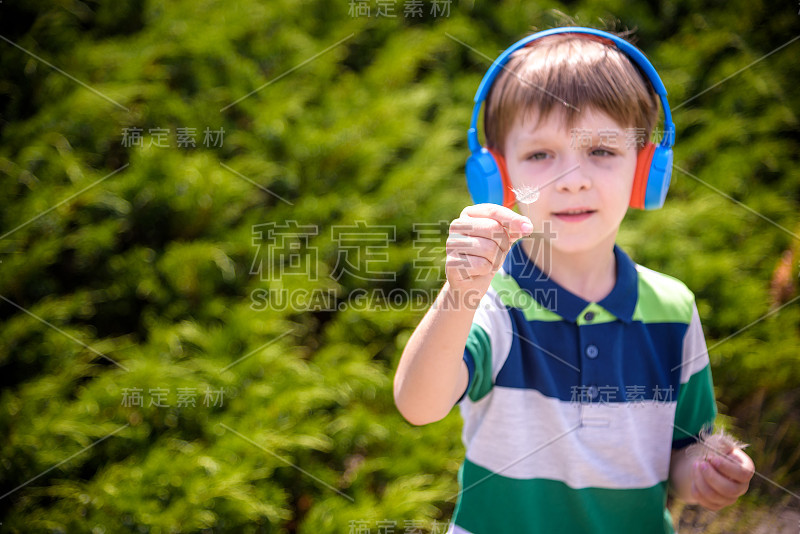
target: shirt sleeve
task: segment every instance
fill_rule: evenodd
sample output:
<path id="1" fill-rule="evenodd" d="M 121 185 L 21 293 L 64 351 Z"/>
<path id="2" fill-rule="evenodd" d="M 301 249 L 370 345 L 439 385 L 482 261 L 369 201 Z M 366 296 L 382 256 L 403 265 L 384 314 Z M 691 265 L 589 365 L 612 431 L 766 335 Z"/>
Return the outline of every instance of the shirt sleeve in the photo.
<path id="1" fill-rule="evenodd" d="M 488 333 L 479 324 L 473 323 L 466 344 L 463 357 L 469 372 L 469 381 L 465 391 L 458 402 L 460 402 L 468 396 L 472 401 L 476 401 L 483 397 L 492 387 L 492 356 L 491 341 Z"/>
<path id="2" fill-rule="evenodd" d="M 471 383 L 472 385 L 474 375 L 475 367 L 474 359 L 471 353 L 465 348 L 463 356 L 463 360 L 467 366 L 468 374 L 468 383 L 465 390 L 457 401 L 456 404 L 460 403 L 467 395 L 470 389 Z"/>
<path id="3" fill-rule="evenodd" d="M 496 376 L 503 364 L 507 356 L 511 345 L 512 328 L 507 308 L 502 302 L 494 289 L 490 288 L 483 298 L 474 318 L 465 346 L 463 358 L 469 372 L 469 380 L 467 388 L 459 400 L 459 403 L 467 399 L 475 403 L 491 391 Z"/>
<path id="4" fill-rule="evenodd" d="M 702 429 L 712 427 L 717 414 L 709 358 L 696 304 L 693 304 L 693 313 L 684 339 L 680 383 L 674 425 L 672 449 L 681 449 L 694 442 Z"/>

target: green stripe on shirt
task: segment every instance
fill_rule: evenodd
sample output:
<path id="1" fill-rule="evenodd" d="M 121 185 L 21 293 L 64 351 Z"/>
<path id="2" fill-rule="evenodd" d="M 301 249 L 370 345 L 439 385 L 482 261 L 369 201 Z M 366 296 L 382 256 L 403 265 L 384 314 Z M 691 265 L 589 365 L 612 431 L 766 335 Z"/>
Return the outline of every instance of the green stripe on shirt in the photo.
<path id="1" fill-rule="evenodd" d="M 638 285 L 639 297 L 635 308 L 633 320 L 649 323 L 671 322 L 689 323 L 692 317 L 694 298 L 693 293 L 680 281 L 667 275 L 639 266 L 637 269 L 638 273 Z"/>
<path id="2" fill-rule="evenodd" d="M 561 321 L 564 319 L 548 309 L 538 302 L 529 294 L 520 288 L 514 278 L 510 275 L 504 273 L 498 272 L 494 277 L 491 283 L 491 287 L 497 294 L 501 302 L 506 306 L 520 309 L 528 321 L 547 321 L 554 322 Z M 544 295 L 543 298 L 549 298 L 549 295 Z"/>
<path id="3" fill-rule="evenodd" d="M 716 416 L 716 409 L 710 368 L 708 365 L 690 377 L 687 383 L 681 384 L 677 402 L 674 426 L 673 441 L 687 438 L 696 435 L 706 425 L 713 424 Z"/>
<path id="4" fill-rule="evenodd" d="M 474 402 L 478 401 L 490 391 L 492 387 L 492 356 L 491 341 L 489 336 L 484 329 L 477 324 L 473 323 L 466 342 L 466 347 L 470 352 L 473 358 L 474 364 L 474 372 L 471 383 L 468 390 L 468 396 Z"/>
<path id="5" fill-rule="evenodd" d="M 544 479 L 514 479 L 498 475 L 466 459 L 459 473 L 460 485 L 469 496 L 469 503 L 481 503 L 480 507 L 463 507 L 460 496 L 454 515 L 455 524 L 475 534 L 493 534 L 499 532 L 535 534 L 540 533 L 590 533 L 594 534 L 655 533 L 674 533 L 674 528 L 666 506 L 667 482 L 662 482 L 652 487 L 636 489 L 571 488 L 562 482 Z"/>

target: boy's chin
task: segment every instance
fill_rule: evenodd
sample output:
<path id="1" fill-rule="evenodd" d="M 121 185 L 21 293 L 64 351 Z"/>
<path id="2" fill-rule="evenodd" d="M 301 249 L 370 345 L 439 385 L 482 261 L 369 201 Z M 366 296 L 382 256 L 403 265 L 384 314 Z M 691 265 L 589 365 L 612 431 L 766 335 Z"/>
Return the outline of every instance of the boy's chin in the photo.
<path id="1" fill-rule="evenodd" d="M 600 239 L 587 239 L 586 236 L 560 236 L 548 241 L 554 252 L 565 255 L 577 255 L 600 251 L 608 248 L 607 243 L 608 240 Z M 613 241 L 611 241 L 611 246 L 613 246 Z"/>

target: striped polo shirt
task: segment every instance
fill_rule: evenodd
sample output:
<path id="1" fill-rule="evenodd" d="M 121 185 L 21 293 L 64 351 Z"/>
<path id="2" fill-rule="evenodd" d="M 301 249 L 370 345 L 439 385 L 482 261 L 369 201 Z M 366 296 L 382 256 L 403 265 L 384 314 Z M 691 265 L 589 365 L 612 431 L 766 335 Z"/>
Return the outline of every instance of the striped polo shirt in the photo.
<path id="1" fill-rule="evenodd" d="M 610 294 L 599 302 L 588 302 L 557 285 L 540 271 L 518 243 L 513 246 L 476 313 L 463 356 L 469 370 L 469 385 L 459 403 L 464 422 L 465 460 L 459 472 L 460 493 L 449 532 L 456 534 L 545 533 L 638 533 L 675 532 L 666 504 L 671 451 L 689 445 L 704 426 L 713 424 L 716 412 L 707 350 L 693 294 L 682 282 L 634 263 L 617 245 L 614 249 L 617 269 L 616 283 Z"/>

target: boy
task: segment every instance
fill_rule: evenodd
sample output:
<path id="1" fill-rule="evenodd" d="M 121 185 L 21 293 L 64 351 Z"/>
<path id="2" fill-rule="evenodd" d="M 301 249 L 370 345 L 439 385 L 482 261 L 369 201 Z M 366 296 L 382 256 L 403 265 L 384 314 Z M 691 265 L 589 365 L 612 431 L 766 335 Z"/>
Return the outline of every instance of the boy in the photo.
<path id="1" fill-rule="evenodd" d="M 446 284 L 405 347 L 394 382 L 396 407 L 409 422 L 420 425 L 440 420 L 458 403 L 464 419 L 465 460 L 459 473 L 460 491 L 450 533 L 616 532 L 674 532 L 666 505 L 668 489 L 675 497 L 716 510 L 734 502 L 746 491 L 755 466 L 738 447 L 721 458 L 692 462 L 684 450 L 716 416 L 708 357 L 693 294 L 679 281 L 635 264 L 614 242 L 631 199 L 639 156 L 657 121 L 658 101 L 651 83 L 613 41 L 564 28 L 568 32 L 540 37 L 511 54 L 487 96 L 484 125 L 487 144 L 505 175 L 503 190 L 533 188 L 540 194 L 533 204 L 519 204 L 520 215 L 498 204 L 469 205 L 451 225 L 447 243 Z M 631 131 L 642 134 L 631 143 Z"/>

